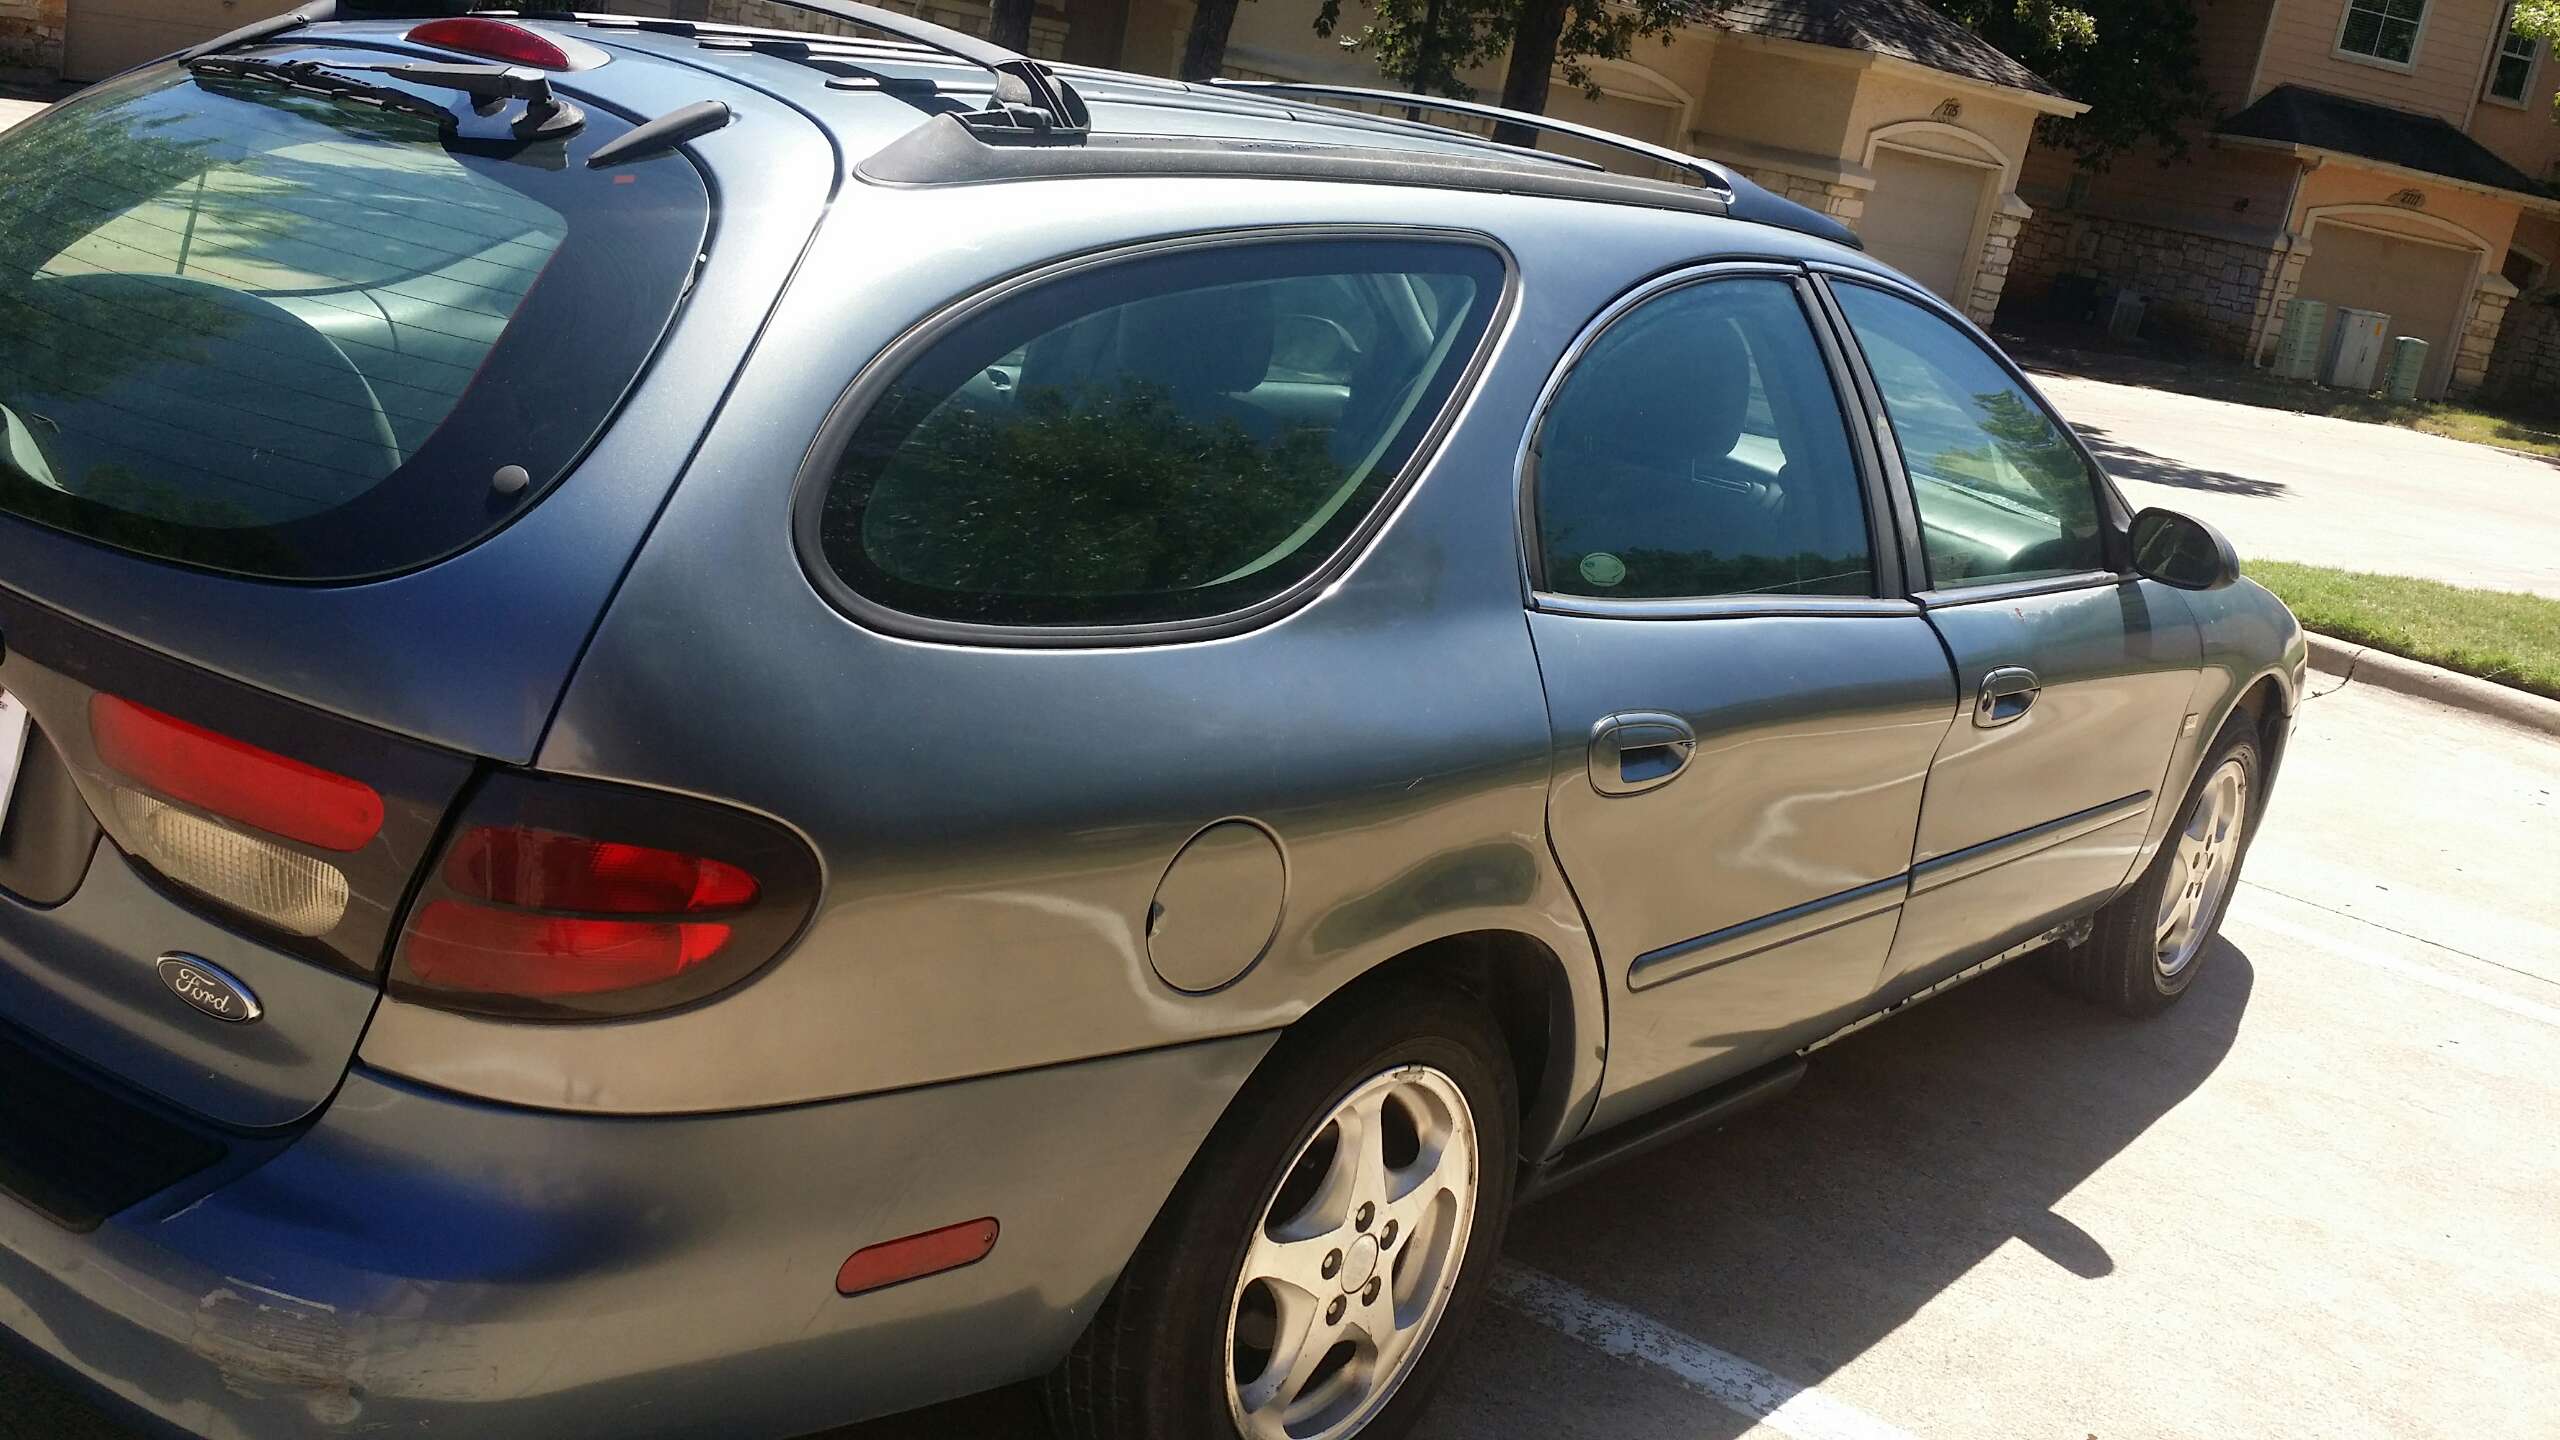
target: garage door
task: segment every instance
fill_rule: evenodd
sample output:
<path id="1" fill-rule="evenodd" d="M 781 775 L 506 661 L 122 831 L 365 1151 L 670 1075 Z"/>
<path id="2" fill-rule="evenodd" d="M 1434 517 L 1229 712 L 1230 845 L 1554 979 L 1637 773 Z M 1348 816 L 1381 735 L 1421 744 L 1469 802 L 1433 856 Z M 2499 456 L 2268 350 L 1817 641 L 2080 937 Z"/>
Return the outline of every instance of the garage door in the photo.
<path id="1" fill-rule="evenodd" d="M 2326 302 L 2333 308 L 2350 307 L 2380 311 L 2391 316 L 2388 336 L 2415 335 L 2431 346 L 2419 394 L 2440 398 L 2450 375 L 2457 342 L 2457 327 L 2466 309 L 2479 252 L 2403 238 L 2325 220 L 2314 225 L 2298 295 Z"/>
<path id="2" fill-rule="evenodd" d="M 1985 189 L 1995 175 L 1990 169 L 1882 147 L 1873 166 L 1875 182 L 1858 229 L 1869 251 L 1950 301 L 1962 305 L 1958 292 L 1968 268 Z"/>
<path id="3" fill-rule="evenodd" d="M 68 0 L 64 71 L 66 79 L 92 81 L 292 7 L 296 0 Z"/>

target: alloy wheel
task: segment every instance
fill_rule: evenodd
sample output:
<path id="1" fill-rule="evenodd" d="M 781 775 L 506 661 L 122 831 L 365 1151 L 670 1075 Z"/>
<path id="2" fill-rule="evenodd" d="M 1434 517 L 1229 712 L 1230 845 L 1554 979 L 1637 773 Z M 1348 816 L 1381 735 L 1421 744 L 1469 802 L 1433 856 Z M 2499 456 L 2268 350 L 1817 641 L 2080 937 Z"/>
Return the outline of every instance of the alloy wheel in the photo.
<path id="1" fill-rule="evenodd" d="M 2169 881 L 2163 892 L 2155 930 L 2155 962 L 2162 977 L 2177 977 L 2193 963 L 2211 932 L 2210 926 L 2237 871 L 2238 855 L 2248 813 L 2248 772 L 2237 757 L 2225 761 L 2206 782 L 2187 824 L 2175 838 Z"/>
<path id="2" fill-rule="evenodd" d="M 1231 1300 L 1227 1339 L 1229 1408 L 1239 1433 L 1254 1440 L 1340 1440 L 1358 1433 L 1381 1411 L 1414 1368 L 1448 1307 L 1463 1264 L 1480 1183 L 1477 1127 L 1464 1093 L 1446 1073 L 1418 1064 L 1376 1074 L 1340 1100 L 1296 1156 L 1253 1231 Z"/>

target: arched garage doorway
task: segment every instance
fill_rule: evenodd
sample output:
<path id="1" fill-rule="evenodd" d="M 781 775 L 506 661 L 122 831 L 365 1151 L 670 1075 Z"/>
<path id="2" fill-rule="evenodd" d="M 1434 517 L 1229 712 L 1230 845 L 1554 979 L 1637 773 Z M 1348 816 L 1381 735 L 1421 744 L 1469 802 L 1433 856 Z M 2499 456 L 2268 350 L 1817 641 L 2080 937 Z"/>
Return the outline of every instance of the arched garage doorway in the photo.
<path id="1" fill-rule="evenodd" d="M 2305 233 L 2310 249 L 2295 296 L 2327 303 L 2333 315 L 2343 306 L 2383 312 L 2391 317 L 2386 334 L 2416 336 L 2430 346 L 2418 393 L 2425 398 L 2441 398 L 2453 373 L 2464 325 L 2487 251 L 2483 241 L 2449 222 L 2380 207 L 2339 207 L 2311 212 Z M 2423 220 L 2425 234 L 2415 233 Z"/>
<path id="2" fill-rule="evenodd" d="M 1881 127 L 1870 136 L 1865 163 L 1875 181 L 1858 228 L 1867 250 L 1961 308 L 1969 297 L 1994 199 L 2006 188 L 2009 160 L 1976 134 L 1951 124 L 1920 120 Z"/>

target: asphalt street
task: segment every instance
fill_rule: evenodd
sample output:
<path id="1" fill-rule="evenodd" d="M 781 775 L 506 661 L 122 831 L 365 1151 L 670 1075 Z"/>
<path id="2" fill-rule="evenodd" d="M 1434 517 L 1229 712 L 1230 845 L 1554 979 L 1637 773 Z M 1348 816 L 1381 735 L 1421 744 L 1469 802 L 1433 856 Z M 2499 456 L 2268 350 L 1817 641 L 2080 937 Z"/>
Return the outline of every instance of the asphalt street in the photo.
<path id="1" fill-rule="evenodd" d="M 2560 596 L 2560 462 L 2396 427 L 2294 413 L 2050 372 L 2038 372 L 2035 380 L 2138 506 L 2156 505 L 2192 513 L 2225 529 L 2241 555 L 2435 579 L 2459 585 Z"/>

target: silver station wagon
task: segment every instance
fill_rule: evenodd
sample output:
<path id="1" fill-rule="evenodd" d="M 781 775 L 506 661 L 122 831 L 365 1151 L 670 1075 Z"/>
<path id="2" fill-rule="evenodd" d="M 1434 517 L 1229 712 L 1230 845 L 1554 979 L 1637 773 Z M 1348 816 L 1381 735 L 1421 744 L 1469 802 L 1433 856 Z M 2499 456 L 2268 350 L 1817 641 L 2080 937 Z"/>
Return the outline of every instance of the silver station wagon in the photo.
<path id="1" fill-rule="evenodd" d="M 1861 254 L 1849 232 L 1711 163 L 1602 136 L 1640 176 L 1486 139 L 1464 125 L 1568 126 L 1436 101 L 1445 129 L 1362 92 L 1177 83 L 1036 63 L 942 28 L 838 0 L 781 0 L 843 36 L 602 15 L 347 15 L 323 1 L 101 84 L 0 139 L 0 799 L 0 1324 L 123 1409 L 201 1435 L 786 1436 L 1044 1375 L 1057 1427 L 1087 1440 L 1376 1439 L 1410 1427 L 1485 1290 L 1514 1204 L 1781 1092 L 1829 1039 L 2015 956 L 2129 1015 L 2163 1010 L 2197 980 L 2284 747 L 2306 656 L 2298 628 L 2206 525 L 2128 506 L 2031 384 L 1957 312 Z"/>

